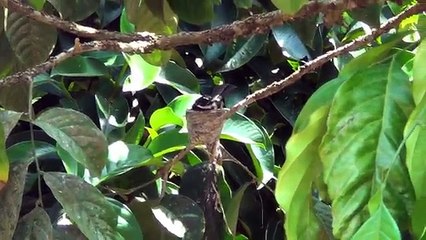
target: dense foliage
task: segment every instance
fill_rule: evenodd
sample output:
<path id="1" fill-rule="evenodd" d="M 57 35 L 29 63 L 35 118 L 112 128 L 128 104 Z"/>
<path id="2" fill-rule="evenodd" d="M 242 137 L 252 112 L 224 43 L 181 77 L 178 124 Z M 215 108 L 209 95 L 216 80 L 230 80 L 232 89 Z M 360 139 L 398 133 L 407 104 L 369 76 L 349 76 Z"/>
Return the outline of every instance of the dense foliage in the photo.
<path id="1" fill-rule="evenodd" d="M 222 86 L 227 86 L 224 96 L 225 107 L 230 108 L 250 94 L 288 76 L 329 51 L 354 41 L 418 2 L 349 1 L 358 8 L 338 13 L 338 17 L 317 13 L 285 23 L 263 34 L 205 45 L 187 45 L 145 54 L 135 54 L 113 51 L 95 51 L 78 54 L 37 75 L 30 81 L 0 81 L 0 236 L 4 239 L 317 239 L 423 239 L 426 225 L 425 165 L 426 147 L 426 72 L 423 65 L 426 61 L 425 14 L 419 14 L 406 18 L 391 31 L 368 43 L 358 50 L 341 54 L 278 93 L 259 100 L 238 112 L 225 121 L 220 137 L 222 158 L 215 170 L 215 194 L 219 199 L 215 215 L 210 214 L 205 192 L 210 185 L 208 174 L 209 153 L 200 146 L 187 154 L 161 179 L 162 167 L 189 144 L 186 112 L 201 95 L 210 95 Z M 219 27 L 250 16 L 280 9 L 285 14 L 296 14 L 309 1 L 299 0 L 123 0 L 29 0 L 24 2 L 36 10 L 87 26 L 124 33 L 147 32 L 168 36 L 186 31 L 198 31 Z M 33 20 L 11 9 L 0 8 L 0 79 L 45 62 L 49 58 L 91 40 Z"/>

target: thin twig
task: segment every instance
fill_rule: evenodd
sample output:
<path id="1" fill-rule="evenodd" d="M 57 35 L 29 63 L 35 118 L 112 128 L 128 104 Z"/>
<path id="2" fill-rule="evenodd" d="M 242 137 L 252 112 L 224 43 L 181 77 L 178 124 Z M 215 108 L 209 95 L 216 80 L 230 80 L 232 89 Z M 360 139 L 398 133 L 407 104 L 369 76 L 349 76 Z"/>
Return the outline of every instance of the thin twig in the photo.
<path id="1" fill-rule="evenodd" d="M 230 108 L 225 117 L 228 118 L 234 114 L 242 108 L 246 107 L 256 101 L 272 95 L 278 92 L 302 78 L 302 76 L 318 68 L 335 57 L 356 49 L 373 41 L 382 34 L 387 32 L 399 24 L 403 20 L 413 15 L 426 10 L 426 4 L 417 4 L 408 8 L 396 16 L 390 19 L 379 28 L 374 30 L 369 34 L 362 36 L 351 42 L 328 52 L 307 63 L 299 69 L 284 79 L 273 83 L 251 94 Z"/>

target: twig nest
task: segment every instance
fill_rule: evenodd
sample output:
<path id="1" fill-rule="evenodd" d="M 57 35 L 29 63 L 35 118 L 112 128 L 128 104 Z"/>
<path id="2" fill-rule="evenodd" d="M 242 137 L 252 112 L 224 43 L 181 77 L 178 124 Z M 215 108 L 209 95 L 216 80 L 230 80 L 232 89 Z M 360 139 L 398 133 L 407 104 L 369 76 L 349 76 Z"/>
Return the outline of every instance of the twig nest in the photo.
<path id="1" fill-rule="evenodd" d="M 190 143 L 194 145 L 211 144 L 218 140 L 220 136 L 224 123 L 225 119 L 223 117 L 227 110 L 223 109 L 214 109 L 216 110 L 202 111 L 187 110 L 186 115 L 187 122 L 187 126 L 188 130 Z"/>

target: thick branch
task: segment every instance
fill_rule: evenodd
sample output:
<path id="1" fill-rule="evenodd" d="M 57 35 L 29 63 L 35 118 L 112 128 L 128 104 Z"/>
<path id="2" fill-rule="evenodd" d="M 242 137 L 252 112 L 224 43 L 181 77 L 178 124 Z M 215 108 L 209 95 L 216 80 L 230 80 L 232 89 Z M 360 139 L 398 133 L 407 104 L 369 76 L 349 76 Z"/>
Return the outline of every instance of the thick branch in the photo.
<path id="1" fill-rule="evenodd" d="M 273 83 L 264 88 L 257 91 L 247 96 L 247 97 L 236 104 L 226 113 L 225 118 L 228 118 L 242 108 L 246 107 L 256 101 L 267 97 L 279 92 L 286 87 L 296 82 L 304 75 L 318 68 L 335 57 L 356 49 L 371 42 L 384 33 L 387 32 L 399 24 L 403 20 L 413 15 L 426 10 L 426 4 L 416 4 L 402 12 L 398 15 L 390 19 L 379 28 L 366 35 L 362 36 L 351 42 L 328 52 L 307 63 L 299 69 L 284 79 Z"/>

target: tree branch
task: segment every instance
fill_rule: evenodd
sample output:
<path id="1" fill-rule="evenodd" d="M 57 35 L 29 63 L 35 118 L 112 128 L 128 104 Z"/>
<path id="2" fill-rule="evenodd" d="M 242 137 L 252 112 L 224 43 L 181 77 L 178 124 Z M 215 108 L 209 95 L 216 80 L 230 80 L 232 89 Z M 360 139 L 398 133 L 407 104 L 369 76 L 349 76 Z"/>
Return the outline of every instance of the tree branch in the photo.
<path id="1" fill-rule="evenodd" d="M 296 82 L 304 75 L 318 68 L 335 57 L 356 49 L 371 42 L 384 33 L 387 32 L 399 24 L 403 20 L 413 15 L 426 10 L 426 4 L 417 4 L 410 7 L 396 16 L 390 19 L 379 28 L 374 30 L 369 34 L 362 36 L 351 42 L 328 52 L 307 63 L 298 70 L 294 72 L 284 79 L 273 83 L 247 96 L 247 97 L 236 104 L 226 113 L 224 117 L 228 118 L 242 108 L 246 107 L 256 101 L 267 97 L 279 92 L 286 87 Z"/>

